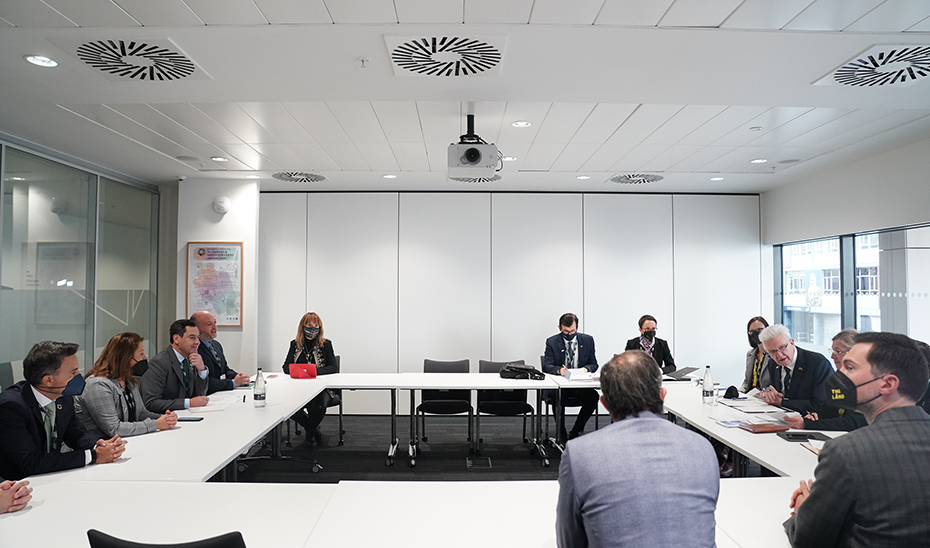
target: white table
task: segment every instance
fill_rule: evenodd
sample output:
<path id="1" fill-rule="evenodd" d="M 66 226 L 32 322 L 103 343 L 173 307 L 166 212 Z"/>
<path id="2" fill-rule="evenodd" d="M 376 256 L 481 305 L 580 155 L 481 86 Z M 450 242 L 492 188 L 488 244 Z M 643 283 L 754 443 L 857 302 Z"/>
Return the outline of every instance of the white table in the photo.
<path id="1" fill-rule="evenodd" d="M 726 535 L 740 546 L 759 548 L 789 548 L 789 543 L 782 524 L 790 515 L 789 505 L 791 494 L 798 488 L 800 480 L 796 478 L 781 477 L 777 478 L 732 478 L 720 480 L 720 494 L 715 514 L 718 530 L 724 531 Z M 718 547 L 720 536 L 718 532 Z"/>
<path id="2" fill-rule="evenodd" d="M 0 515 L 0 544 L 5 548 L 32 548 L 52 545 L 58 548 L 88 548 L 86 531 L 92 528 L 123 539 L 151 543 L 175 543 L 202 539 L 240 530 L 248 548 L 295 548 L 303 546 L 337 487 L 332 484 L 250 484 L 151 482 L 64 481 L 50 482 L 38 481 L 34 483 L 33 499 L 26 509 L 16 513 Z M 256 509 L 252 512 L 229 511 L 231 507 Z"/>

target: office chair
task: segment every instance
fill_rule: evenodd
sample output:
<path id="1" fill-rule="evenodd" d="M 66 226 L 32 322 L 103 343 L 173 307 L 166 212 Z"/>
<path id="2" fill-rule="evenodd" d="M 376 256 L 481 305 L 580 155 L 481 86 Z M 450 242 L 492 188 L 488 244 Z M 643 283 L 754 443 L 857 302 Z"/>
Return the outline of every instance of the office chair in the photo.
<path id="1" fill-rule="evenodd" d="M 420 420 L 416 423 L 422 422 L 423 441 L 428 441 L 425 429 L 425 414 L 452 415 L 468 412 L 468 433 L 467 440 L 471 441 L 471 437 L 473 417 L 473 408 L 471 404 L 471 391 L 467 389 L 459 390 L 421 390 L 421 403 L 416 409 L 416 413 L 420 416 Z M 469 373 L 470 363 L 468 359 L 447 362 L 424 359 L 424 373 Z M 417 428 L 414 438 L 418 440 L 419 428 Z"/>
<path id="2" fill-rule="evenodd" d="M 338 445 L 344 445 L 344 409 L 342 397 L 342 389 L 334 390 L 335 396 L 329 403 L 327 408 L 339 406 L 339 436 Z M 290 427 L 290 420 L 286 422 L 286 433 L 285 446 L 292 447 Z M 335 361 L 336 373 L 341 372 L 340 364 L 341 360 L 340 355 L 335 355 Z M 294 420 L 294 435 L 300 435 L 300 427 Z"/>
<path id="3" fill-rule="evenodd" d="M 14 384 L 14 378 L 13 374 L 12 365 L 10 362 L 4 362 L 0 364 L 0 391 L 9 387 Z"/>
<path id="4" fill-rule="evenodd" d="M 481 413 L 499 416 L 523 416 L 523 442 L 527 444 L 526 428 L 527 414 L 533 414 L 533 407 L 527 403 L 527 390 L 499 389 L 492 390 L 477 390 L 477 402 L 475 436 L 479 444 L 483 442 L 480 433 L 480 419 Z M 501 362 L 479 360 L 479 373 L 499 373 L 502 367 L 509 364 L 524 365 L 524 360 Z M 477 450 L 477 454 L 480 454 L 480 445 Z"/>
<path id="5" fill-rule="evenodd" d="M 87 532 L 90 548 L 247 548 L 240 532 L 231 532 L 219 536 L 197 541 L 186 542 L 174 544 L 160 544 L 132 542 L 111 536 L 91 528 Z"/>
<path id="6" fill-rule="evenodd" d="M 560 431 L 564 429 L 565 413 L 565 409 L 569 407 L 582 407 L 582 401 L 576 397 L 567 396 L 563 393 L 561 399 L 561 414 L 556 413 L 554 407 L 554 400 L 556 391 L 552 390 L 547 397 L 544 398 L 545 412 L 545 435 L 553 446 L 562 449 L 566 440 L 562 440 L 559 444 L 557 439 L 549 437 L 549 419 L 550 407 L 553 407 L 553 415 L 559 422 Z M 599 429 L 599 419 L 600 403 L 594 410 L 595 430 Z M 541 368 L 544 362 L 544 355 L 541 355 L 540 360 Z"/>

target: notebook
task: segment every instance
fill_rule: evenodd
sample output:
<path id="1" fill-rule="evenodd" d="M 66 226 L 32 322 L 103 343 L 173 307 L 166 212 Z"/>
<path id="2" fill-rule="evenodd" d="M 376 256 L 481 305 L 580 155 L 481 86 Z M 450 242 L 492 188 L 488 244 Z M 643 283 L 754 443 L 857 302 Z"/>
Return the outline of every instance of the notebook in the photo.
<path id="1" fill-rule="evenodd" d="M 679 369 L 673 372 L 666 374 L 666 377 L 670 377 L 675 380 L 685 380 L 684 377 L 689 374 L 699 369 L 695 367 L 684 367 L 686 368 Z"/>
<path id="2" fill-rule="evenodd" d="M 312 379 L 317 377 L 316 364 L 297 363 L 289 364 L 289 373 L 292 378 L 301 378 Z"/>

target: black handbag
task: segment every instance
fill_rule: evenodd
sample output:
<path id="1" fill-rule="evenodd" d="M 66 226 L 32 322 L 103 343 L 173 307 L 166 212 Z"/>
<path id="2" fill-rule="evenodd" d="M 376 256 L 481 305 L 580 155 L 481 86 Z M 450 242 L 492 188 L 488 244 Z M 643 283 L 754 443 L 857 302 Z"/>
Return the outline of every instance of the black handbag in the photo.
<path id="1" fill-rule="evenodd" d="M 519 379 L 544 380 L 545 374 L 541 372 L 532 366 L 519 364 L 505 364 L 500 371 L 500 378 Z"/>

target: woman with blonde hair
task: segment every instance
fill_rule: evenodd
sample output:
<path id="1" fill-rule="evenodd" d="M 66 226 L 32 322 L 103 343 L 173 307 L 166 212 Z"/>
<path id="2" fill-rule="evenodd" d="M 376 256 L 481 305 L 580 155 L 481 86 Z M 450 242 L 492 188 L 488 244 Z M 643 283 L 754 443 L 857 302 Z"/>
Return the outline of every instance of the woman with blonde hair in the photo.
<path id="1" fill-rule="evenodd" d="M 144 339 L 136 333 L 126 332 L 114 336 L 109 341 L 91 370 L 86 375 L 86 387 L 81 395 L 74 398 L 76 413 L 89 433 L 108 439 L 114 436 L 126 437 L 172 428 L 177 422 L 177 415 L 169 410 L 163 416 L 147 410 L 139 390 L 138 381 L 133 375 L 133 366 L 147 361 L 142 343 Z"/>
<path id="2" fill-rule="evenodd" d="M 290 365 L 295 363 L 306 364 L 315 364 L 317 375 L 336 373 L 338 369 L 332 343 L 324 335 L 322 320 L 316 312 L 307 312 L 300 320 L 296 337 L 290 343 L 289 349 L 283 365 L 283 370 L 286 374 L 290 373 Z M 307 431 L 306 441 L 308 445 L 316 444 L 321 445 L 325 442 L 319 426 L 325 415 L 326 409 L 336 394 L 330 390 L 323 390 L 301 410 L 291 417 Z"/>

